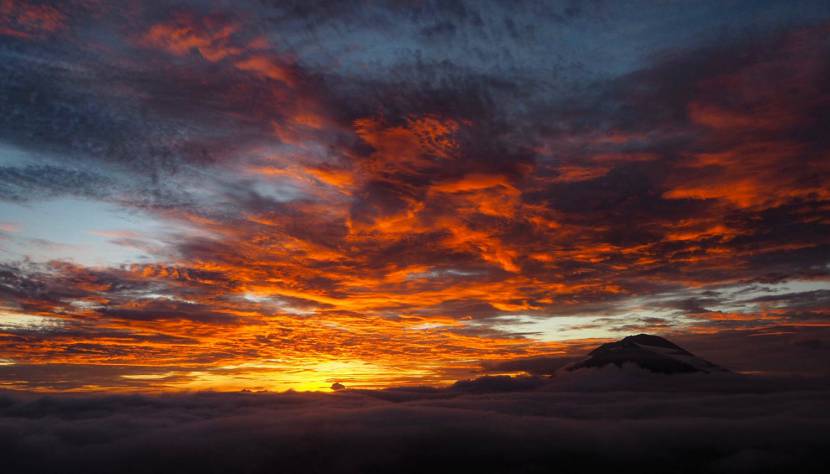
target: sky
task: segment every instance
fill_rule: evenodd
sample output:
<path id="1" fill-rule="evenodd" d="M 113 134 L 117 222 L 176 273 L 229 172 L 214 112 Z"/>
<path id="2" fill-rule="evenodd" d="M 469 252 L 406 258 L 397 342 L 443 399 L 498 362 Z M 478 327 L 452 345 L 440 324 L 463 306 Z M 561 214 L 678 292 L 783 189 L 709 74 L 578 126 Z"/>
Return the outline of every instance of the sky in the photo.
<path id="1" fill-rule="evenodd" d="M 603 342 L 642 332 L 660 334 L 735 372 L 772 375 L 828 375 L 830 355 L 830 3 L 819 1 L 574 2 L 400 1 L 37 1 L 0 0 L 0 388 L 51 391 L 326 390 L 334 381 L 356 388 L 446 384 L 478 374 L 522 372 L 536 360 L 566 360 Z"/>

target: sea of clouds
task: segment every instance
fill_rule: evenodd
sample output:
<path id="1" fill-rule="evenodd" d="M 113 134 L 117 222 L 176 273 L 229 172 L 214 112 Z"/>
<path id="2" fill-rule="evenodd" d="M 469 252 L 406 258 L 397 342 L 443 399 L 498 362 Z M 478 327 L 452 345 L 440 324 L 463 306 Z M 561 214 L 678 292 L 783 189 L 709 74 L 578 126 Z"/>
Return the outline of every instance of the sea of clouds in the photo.
<path id="1" fill-rule="evenodd" d="M 659 376 L 612 368 L 553 379 L 488 377 L 445 388 L 401 388 L 378 391 L 345 390 L 335 393 L 210 393 L 139 395 L 0 393 L 0 453 L 6 473 L 242 473 L 503 472 L 661 472 L 822 472 L 830 462 L 830 386 L 825 379 L 767 379 L 725 375 Z"/>

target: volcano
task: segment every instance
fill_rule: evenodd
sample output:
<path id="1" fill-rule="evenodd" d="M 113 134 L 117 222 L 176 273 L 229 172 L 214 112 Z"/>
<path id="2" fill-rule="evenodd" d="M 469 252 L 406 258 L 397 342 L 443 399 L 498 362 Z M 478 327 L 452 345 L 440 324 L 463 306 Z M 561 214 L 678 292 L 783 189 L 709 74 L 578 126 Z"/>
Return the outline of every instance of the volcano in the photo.
<path id="1" fill-rule="evenodd" d="M 643 334 L 628 336 L 618 341 L 604 344 L 590 352 L 584 360 L 569 365 L 565 370 L 572 371 L 589 368 L 600 368 L 612 365 L 619 367 L 629 365 L 653 372 L 665 374 L 702 373 L 725 373 L 730 371 L 698 357 L 677 345 L 659 336 Z"/>

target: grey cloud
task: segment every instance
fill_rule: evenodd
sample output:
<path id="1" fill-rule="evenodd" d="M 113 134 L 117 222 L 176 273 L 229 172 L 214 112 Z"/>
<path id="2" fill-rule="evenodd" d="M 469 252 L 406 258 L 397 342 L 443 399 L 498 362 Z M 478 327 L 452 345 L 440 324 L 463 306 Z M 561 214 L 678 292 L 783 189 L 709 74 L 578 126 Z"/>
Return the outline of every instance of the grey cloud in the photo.
<path id="1" fill-rule="evenodd" d="M 132 472 L 272 472 L 276 470 L 292 472 L 546 472 L 552 469 L 562 472 L 702 473 L 717 472 L 821 472 L 828 461 L 829 428 L 827 391 L 815 390 L 736 393 L 716 390 L 712 393 L 530 391 L 462 395 L 451 398 L 430 398 L 429 391 L 397 403 L 346 390 L 334 395 L 310 394 L 209 394 L 148 396 L 42 395 L 8 393 L 0 395 L 0 448 L 8 467 L 17 473 L 106 472 L 127 467 Z"/>
<path id="2" fill-rule="evenodd" d="M 484 370 L 490 372 L 516 372 L 520 371 L 535 375 L 552 375 L 559 369 L 576 360 L 578 358 L 562 356 L 552 356 L 550 357 L 537 357 L 485 363 Z"/>
<path id="3" fill-rule="evenodd" d="M 0 199 L 11 201 L 27 201 L 35 198 L 46 198 L 66 195 L 100 199 L 109 198 L 115 189 L 113 180 L 103 175 L 83 170 L 47 165 L 30 165 L 26 166 L 8 166 L 0 167 Z"/>

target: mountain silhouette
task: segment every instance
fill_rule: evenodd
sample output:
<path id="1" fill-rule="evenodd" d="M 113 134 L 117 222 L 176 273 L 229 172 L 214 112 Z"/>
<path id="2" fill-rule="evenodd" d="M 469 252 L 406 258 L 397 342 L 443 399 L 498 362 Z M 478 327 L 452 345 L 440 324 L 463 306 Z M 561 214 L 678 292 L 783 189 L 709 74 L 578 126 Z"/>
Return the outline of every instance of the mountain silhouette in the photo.
<path id="1" fill-rule="evenodd" d="M 640 334 L 633 336 L 629 336 L 615 342 L 603 344 L 589 353 L 585 359 L 569 365 L 565 370 L 570 371 L 589 368 L 599 368 L 611 365 L 621 367 L 626 363 L 656 373 L 667 374 L 729 372 L 727 370 L 698 357 L 664 338 L 654 335 Z"/>

